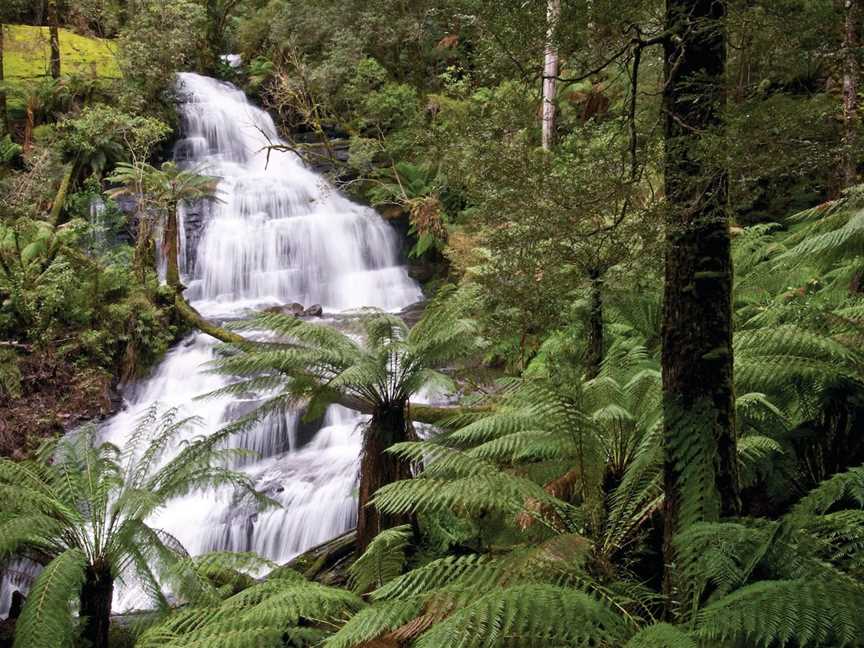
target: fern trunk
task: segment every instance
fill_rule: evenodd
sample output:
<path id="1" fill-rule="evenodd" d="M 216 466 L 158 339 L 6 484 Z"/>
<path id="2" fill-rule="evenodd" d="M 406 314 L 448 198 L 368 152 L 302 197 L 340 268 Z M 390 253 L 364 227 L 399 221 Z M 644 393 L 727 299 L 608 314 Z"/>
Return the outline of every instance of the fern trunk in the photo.
<path id="1" fill-rule="evenodd" d="M 168 211 L 164 233 L 163 249 L 166 256 L 166 279 L 168 286 L 178 293 L 182 292 L 183 288 L 180 280 L 179 265 L 179 233 L 177 213 L 177 204 L 174 203 L 169 207 Z"/>
<path id="2" fill-rule="evenodd" d="M 604 356 L 603 302 L 602 297 L 602 278 L 598 271 L 589 272 L 590 280 L 590 306 L 587 337 L 586 375 L 588 379 L 596 378 L 600 372 Z"/>
<path id="3" fill-rule="evenodd" d="M 667 569 L 674 563 L 672 539 L 679 528 L 699 519 L 713 520 L 740 510 L 734 412 L 731 297 L 732 267 L 727 207 L 728 179 L 720 151 L 711 151 L 710 135 L 722 127 L 726 54 L 725 3 L 718 0 L 667 0 L 667 28 L 672 35 L 665 43 L 665 181 L 668 206 L 666 229 L 666 263 L 662 337 L 662 357 L 664 408 L 665 482 L 664 559 Z M 666 594 L 673 592 L 667 571 Z"/>
<path id="4" fill-rule="evenodd" d="M 80 593 L 80 615 L 84 624 L 82 634 L 83 638 L 94 648 L 108 648 L 110 619 L 113 594 L 113 578 L 110 567 L 103 563 L 87 566 L 85 582 Z"/>
<path id="5" fill-rule="evenodd" d="M 397 481 L 411 478 L 411 464 L 386 452 L 389 447 L 396 443 L 413 440 L 414 436 L 405 414 L 405 403 L 400 402 L 376 407 L 373 411 L 371 421 L 364 431 L 360 471 L 357 534 L 357 552 L 360 556 L 380 531 L 409 522 L 405 516 L 383 515 L 369 503 L 379 488 Z"/>

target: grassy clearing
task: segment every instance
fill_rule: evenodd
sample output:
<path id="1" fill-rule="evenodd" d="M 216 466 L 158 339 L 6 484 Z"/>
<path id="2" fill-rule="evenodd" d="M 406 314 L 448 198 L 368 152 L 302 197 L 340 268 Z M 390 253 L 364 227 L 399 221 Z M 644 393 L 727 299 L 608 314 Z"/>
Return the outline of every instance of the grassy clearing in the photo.
<path id="1" fill-rule="evenodd" d="M 22 25 L 4 25 L 4 73 L 9 92 L 10 109 L 14 111 L 23 110 L 22 88 L 28 81 L 47 76 L 49 72 L 50 54 L 49 29 L 45 27 Z M 60 33 L 61 63 L 62 73 L 108 78 L 120 78 L 120 71 L 116 61 L 114 44 L 108 40 L 85 37 L 61 28 Z"/>
<path id="2" fill-rule="evenodd" d="M 11 80 L 38 77 L 48 74 L 50 54 L 49 28 L 20 25 L 5 25 L 5 46 L 4 71 L 6 78 Z M 84 37 L 62 28 L 60 34 L 61 57 L 63 73 L 88 74 L 101 77 L 119 77 L 120 73 L 115 59 L 113 43 L 107 40 Z"/>

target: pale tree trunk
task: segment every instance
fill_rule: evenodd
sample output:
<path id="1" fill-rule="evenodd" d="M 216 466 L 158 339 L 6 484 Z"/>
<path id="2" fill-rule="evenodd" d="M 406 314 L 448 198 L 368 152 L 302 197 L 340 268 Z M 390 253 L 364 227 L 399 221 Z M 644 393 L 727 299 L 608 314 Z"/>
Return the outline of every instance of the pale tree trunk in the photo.
<path id="1" fill-rule="evenodd" d="M 853 186 L 857 181 L 857 159 L 856 148 L 857 144 L 858 114 L 859 51 L 860 45 L 860 0 L 844 0 L 845 18 L 843 49 L 843 108 L 845 149 L 844 162 L 844 187 Z"/>
<path id="2" fill-rule="evenodd" d="M 722 127 L 726 57 L 726 3 L 720 0 L 667 0 L 667 30 L 673 35 L 665 42 L 665 185 L 667 201 L 665 290 L 663 310 L 662 357 L 664 420 L 664 561 L 666 568 L 664 592 L 670 605 L 675 599 L 674 536 L 687 523 L 701 520 L 716 521 L 722 516 L 735 515 L 740 507 L 734 407 L 732 333 L 732 267 L 728 212 L 728 176 L 715 156 L 705 155 L 705 138 Z"/>
<path id="3" fill-rule="evenodd" d="M 545 150 L 550 150 L 555 140 L 557 79 L 559 74 L 559 54 L 557 42 L 557 27 L 560 19 L 561 7 L 560 0 L 548 0 L 547 9 L 547 22 L 548 26 L 543 78 L 542 132 L 542 145 Z"/>

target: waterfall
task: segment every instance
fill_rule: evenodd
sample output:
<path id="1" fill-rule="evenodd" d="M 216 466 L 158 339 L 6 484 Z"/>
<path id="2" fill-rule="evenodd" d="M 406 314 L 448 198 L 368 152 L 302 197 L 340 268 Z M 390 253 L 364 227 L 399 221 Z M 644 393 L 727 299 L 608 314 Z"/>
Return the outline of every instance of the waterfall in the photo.
<path id="1" fill-rule="evenodd" d="M 191 237 L 186 226 L 181 226 L 181 266 L 189 300 L 206 316 L 219 319 L 241 318 L 254 309 L 294 302 L 323 305 L 325 319 L 345 310 L 371 306 L 394 311 L 421 300 L 421 293 L 399 262 L 399 241 L 391 227 L 372 210 L 349 201 L 322 178 L 306 168 L 298 156 L 287 150 L 265 151 L 267 144 L 282 144 L 270 115 L 251 105 L 241 91 L 229 84 L 194 74 L 181 74 L 178 83 L 182 101 L 180 112 L 184 138 L 176 144 L 175 159 L 185 166 L 198 166 L 219 179 L 219 200 L 194 215 L 203 231 Z M 178 538 L 193 555 L 212 550 L 253 551 L 280 563 L 353 527 L 356 516 L 356 484 L 360 445 L 358 428 L 363 417 L 334 405 L 317 426 L 303 423 L 298 412 L 272 417 L 234 442 L 260 454 L 243 465 L 262 490 L 282 504 L 282 508 L 258 513 L 235 510 L 228 492 L 191 495 L 173 503 L 151 522 Z M 196 333 L 174 348 L 148 378 L 124 390 L 125 408 L 104 426 L 104 437 L 122 448 L 143 413 L 155 402 L 164 409 L 175 407 L 200 422 L 187 433 L 190 438 L 213 432 L 263 402 L 265 395 L 195 399 L 230 382 L 201 368 L 214 357 L 215 339 Z M 115 594 L 117 610 L 140 607 L 140 597 L 132 587 Z M 191 208 L 180 214 L 187 226 Z"/>

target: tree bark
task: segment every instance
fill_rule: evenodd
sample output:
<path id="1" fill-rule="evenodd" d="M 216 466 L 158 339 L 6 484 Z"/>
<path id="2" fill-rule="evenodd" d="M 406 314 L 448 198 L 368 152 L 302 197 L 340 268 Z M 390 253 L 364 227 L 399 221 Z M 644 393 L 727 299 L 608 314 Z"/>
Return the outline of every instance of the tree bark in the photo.
<path id="1" fill-rule="evenodd" d="M 666 26 L 672 36 L 665 42 L 665 186 L 667 202 L 665 287 L 662 335 L 662 362 L 664 405 L 665 487 L 664 526 L 665 591 L 668 603 L 672 595 L 673 538 L 681 524 L 699 519 L 713 520 L 740 510 L 734 412 L 731 297 L 732 271 L 727 203 L 728 178 L 717 150 L 711 151 L 712 138 L 722 125 L 726 55 L 725 2 L 721 0 L 667 0 Z"/>
<path id="2" fill-rule="evenodd" d="M 166 256 L 166 281 L 169 287 L 178 293 L 182 292 L 184 288 L 181 283 L 179 269 L 179 233 L 177 213 L 178 205 L 175 203 L 169 207 L 163 237 L 163 249 Z"/>
<path id="3" fill-rule="evenodd" d="M 357 549 L 358 555 L 363 553 L 377 534 L 383 530 L 409 522 L 404 516 L 385 515 L 369 504 L 377 491 L 383 486 L 397 481 L 412 478 L 410 463 L 385 452 L 393 444 L 411 440 L 415 437 L 405 416 L 406 402 L 379 406 L 373 410 L 372 419 L 364 431 L 360 471 L 357 532 Z"/>
<path id="4" fill-rule="evenodd" d="M 586 368 L 586 376 L 589 380 L 597 377 L 601 370 L 604 357 L 604 335 L 602 289 L 602 278 L 599 271 L 593 270 L 589 273 L 590 283 L 590 299 L 587 341 Z"/>
<path id="5" fill-rule="evenodd" d="M 67 197 L 73 184 L 78 167 L 77 161 L 67 162 L 59 187 L 51 206 L 50 219 L 52 224 L 56 227 L 62 224 L 62 216 Z"/>
<path id="6" fill-rule="evenodd" d="M 556 123 L 556 106 L 557 78 L 559 74 L 559 55 L 557 43 L 557 26 L 560 18 L 561 8 L 560 0 L 547 0 L 547 22 L 548 26 L 543 77 L 542 133 L 542 145 L 545 150 L 550 150 L 554 143 Z"/>
<path id="7" fill-rule="evenodd" d="M 50 74 L 52 78 L 59 79 L 61 75 L 61 57 L 59 31 L 60 17 L 60 9 L 58 5 L 58 0 L 52 0 L 50 3 L 50 23 L 49 27 L 50 43 Z"/>
<path id="8" fill-rule="evenodd" d="M 109 566 L 103 563 L 99 563 L 87 567 L 86 579 L 80 593 L 80 610 L 79 614 L 84 624 L 82 636 L 94 648 L 108 648 L 109 631 L 113 592 L 113 577 Z"/>
<path id="9" fill-rule="evenodd" d="M 5 79 L 4 72 L 4 32 L 5 26 L 0 22 L 0 125 L 5 133 L 10 133 L 10 126 L 8 118 L 7 98 L 4 83 Z"/>
<path id="10" fill-rule="evenodd" d="M 857 181 L 857 132 L 859 124 L 858 105 L 860 30 L 861 15 L 860 0 L 844 0 L 845 18 L 843 49 L 843 109 L 844 131 L 844 187 L 853 186 Z"/>

